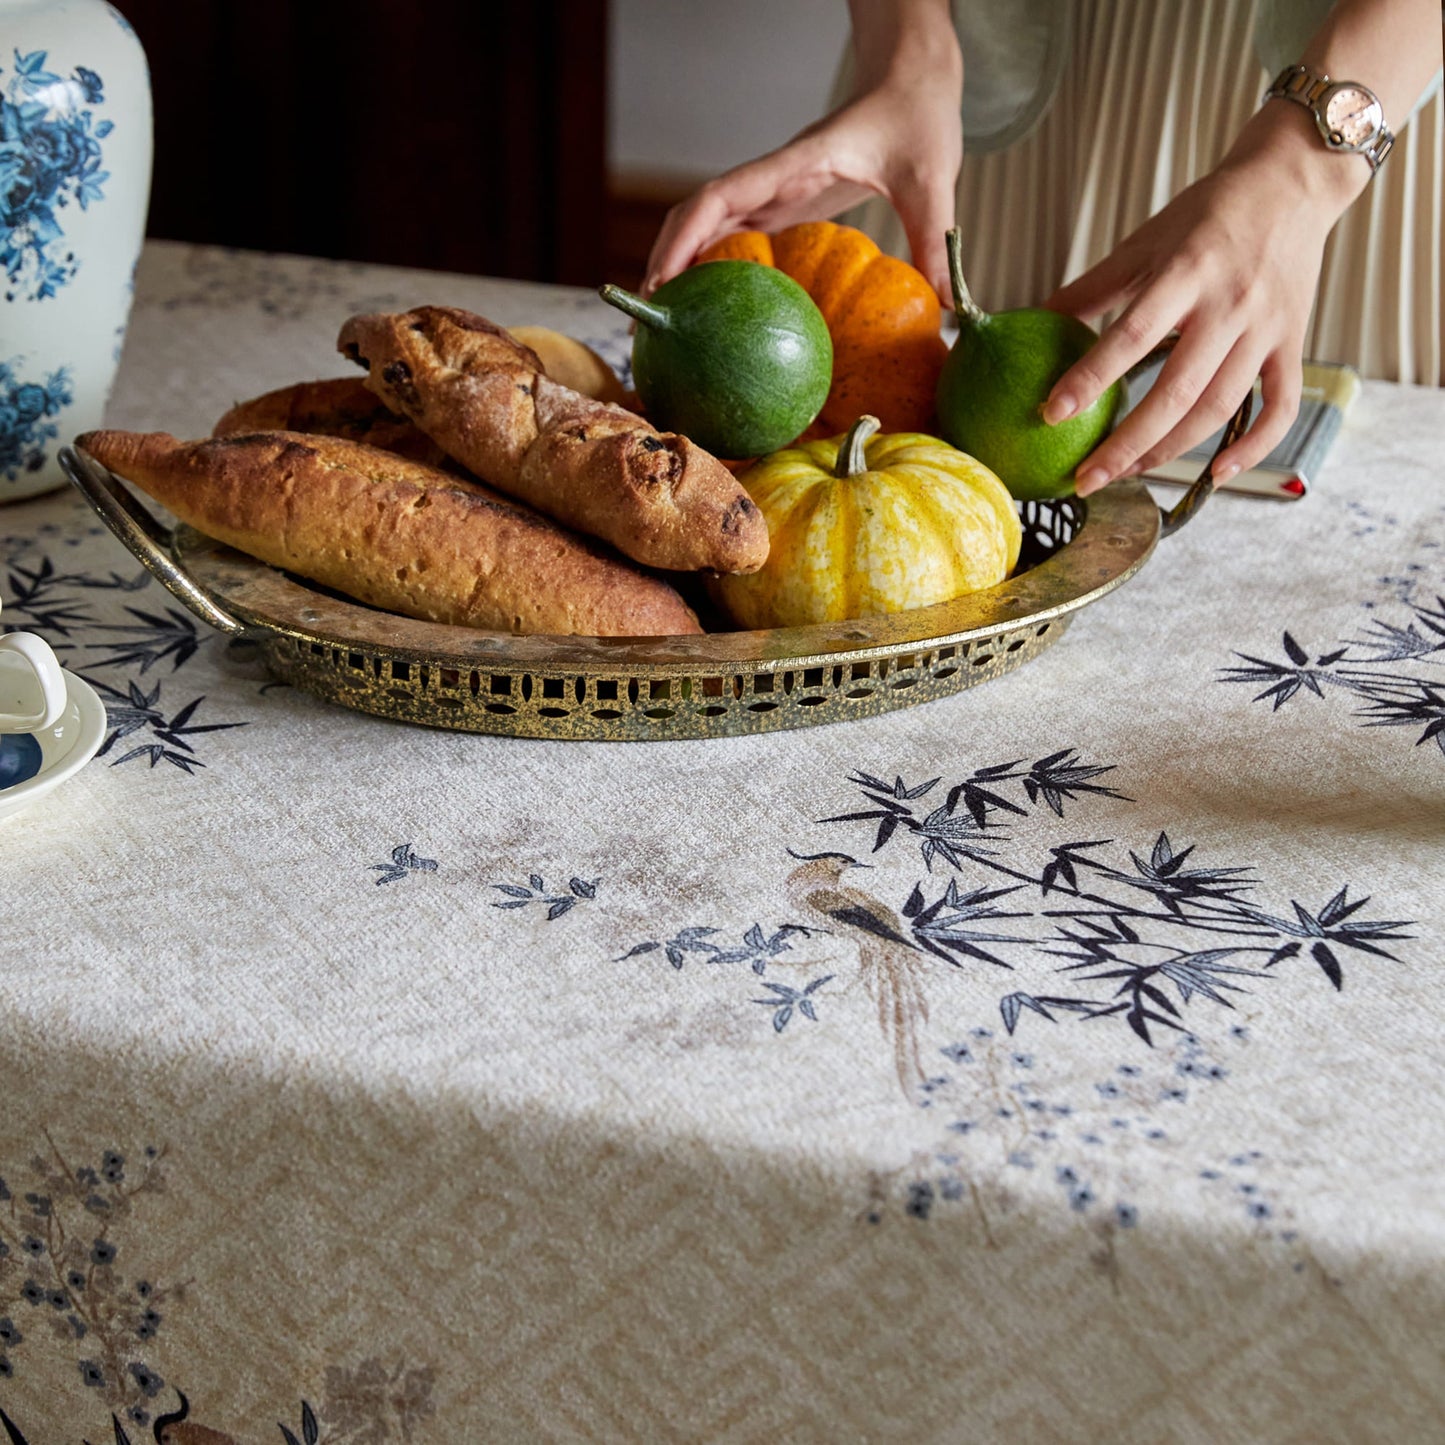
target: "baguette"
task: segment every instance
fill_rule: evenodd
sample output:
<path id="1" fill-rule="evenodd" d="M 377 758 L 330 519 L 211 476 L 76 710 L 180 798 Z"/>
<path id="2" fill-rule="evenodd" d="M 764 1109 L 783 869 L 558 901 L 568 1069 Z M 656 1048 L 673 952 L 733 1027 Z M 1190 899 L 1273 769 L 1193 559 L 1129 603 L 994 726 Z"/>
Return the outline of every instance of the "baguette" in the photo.
<path id="1" fill-rule="evenodd" d="M 669 585 L 486 488 L 359 442 L 283 431 L 187 442 L 163 433 L 92 431 L 77 437 L 76 444 L 195 528 L 239 550 L 386 610 L 417 618 L 495 631 L 602 636 L 695 634 L 701 631 L 695 615 Z"/>
<path id="2" fill-rule="evenodd" d="M 439 469 L 462 472 L 443 450 L 409 421 L 389 410 L 367 387 L 363 378 L 348 376 L 291 385 L 233 405 L 215 424 L 211 436 L 244 435 L 267 431 L 285 431 L 342 437 L 366 443 Z"/>
<path id="3" fill-rule="evenodd" d="M 406 313 L 354 316 L 343 325 L 337 345 L 344 354 L 368 368 L 367 386 L 390 408 L 405 415 L 469 471 L 571 527 L 601 537 L 638 562 L 673 570 L 756 571 L 767 558 L 767 524 L 745 490 L 720 462 L 685 437 L 657 431 L 632 412 L 585 397 L 549 379 L 537 354 L 485 319 L 457 308 L 425 306 Z"/>

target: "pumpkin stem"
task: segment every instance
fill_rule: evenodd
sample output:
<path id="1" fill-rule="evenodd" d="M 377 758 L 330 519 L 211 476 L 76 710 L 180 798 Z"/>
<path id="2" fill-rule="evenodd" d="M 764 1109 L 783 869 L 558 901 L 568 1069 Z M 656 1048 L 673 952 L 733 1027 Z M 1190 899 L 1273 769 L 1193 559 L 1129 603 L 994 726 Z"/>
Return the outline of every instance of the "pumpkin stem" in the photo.
<path id="1" fill-rule="evenodd" d="M 656 305 L 616 285 L 606 284 L 599 289 L 599 294 L 604 301 L 622 311 L 640 322 L 662 329 L 667 328 L 671 322 L 668 308 Z"/>
<path id="2" fill-rule="evenodd" d="M 875 415 L 864 415 L 853 424 L 840 445 L 834 470 L 834 476 L 840 479 L 851 478 L 867 470 L 865 451 L 865 444 L 880 428 L 881 422 Z"/>
<path id="3" fill-rule="evenodd" d="M 955 226 L 946 233 L 946 246 L 950 281 L 954 302 L 955 312 L 961 324 L 965 321 L 975 325 L 987 319 L 988 314 L 979 307 L 972 297 L 964 279 L 962 267 L 962 232 Z"/>

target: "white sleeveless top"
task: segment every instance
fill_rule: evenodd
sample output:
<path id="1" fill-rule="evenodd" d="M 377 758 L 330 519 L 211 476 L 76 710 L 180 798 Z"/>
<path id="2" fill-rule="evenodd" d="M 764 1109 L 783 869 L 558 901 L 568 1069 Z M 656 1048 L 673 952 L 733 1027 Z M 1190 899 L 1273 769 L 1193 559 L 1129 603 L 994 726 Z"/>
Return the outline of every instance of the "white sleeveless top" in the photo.
<path id="1" fill-rule="evenodd" d="M 1034 304 L 1109 253 L 1120 240 L 1220 160 L 1275 73 L 1295 60 L 1330 4 L 1324 0 L 954 0 L 965 58 L 965 155 L 956 202 L 971 290 L 990 309 Z M 1305 350 L 1308 358 L 1349 362 L 1372 378 L 1445 385 L 1445 105 L 1438 76 L 1398 134 L 1394 151 L 1330 236 Z M 906 239 L 892 209 L 878 199 L 846 216 L 897 254 L 907 255 Z"/>

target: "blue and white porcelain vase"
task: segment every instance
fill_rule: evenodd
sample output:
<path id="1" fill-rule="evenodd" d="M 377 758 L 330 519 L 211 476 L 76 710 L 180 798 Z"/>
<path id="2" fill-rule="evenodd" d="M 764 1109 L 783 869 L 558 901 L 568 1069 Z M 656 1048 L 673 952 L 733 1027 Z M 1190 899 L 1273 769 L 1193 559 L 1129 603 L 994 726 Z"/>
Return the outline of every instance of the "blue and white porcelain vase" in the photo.
<path id="1" fill-rule="evenodd" d="M 129 22 L 103 0 L 0 0 L 0 287 L 0 503 L 34 495 L 64 484 L 56 453 L 79 432 L 101 426 L 127 326 L 149 198 L 152 154 L 151 100 L 147 59 Z"/>

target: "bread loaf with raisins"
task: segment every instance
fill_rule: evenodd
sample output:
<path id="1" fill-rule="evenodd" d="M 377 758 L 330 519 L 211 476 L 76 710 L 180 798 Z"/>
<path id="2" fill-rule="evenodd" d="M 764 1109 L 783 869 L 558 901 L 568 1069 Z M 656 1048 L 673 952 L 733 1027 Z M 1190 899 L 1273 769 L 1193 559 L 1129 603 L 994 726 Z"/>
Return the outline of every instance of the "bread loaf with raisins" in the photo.
<path id="1" fill-rule="evenodd" d="M 657 431 L 636 414 L 570 390 L 549 378 L 538 355 L 486 318 L 452 307 L 424 306 L 408 312 L 353 316 L 341 327 L 339 350 L 368 369 L 367 385 L 393 411 L 406 416 L 470 472 L 569 527 L 602 538 L 636 561 L 670 570 L 756 571 L 767 558 L 767 524 L 747 493 L 722 463 L 684 436 Z"/>

